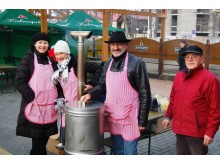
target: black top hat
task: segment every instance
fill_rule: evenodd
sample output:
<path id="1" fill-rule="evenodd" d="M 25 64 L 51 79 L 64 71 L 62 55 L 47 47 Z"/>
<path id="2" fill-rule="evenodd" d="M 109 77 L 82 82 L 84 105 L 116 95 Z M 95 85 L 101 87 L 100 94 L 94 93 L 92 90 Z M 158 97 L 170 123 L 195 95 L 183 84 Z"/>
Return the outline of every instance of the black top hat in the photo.
<path id="1" fill-rule="evenodd" d="M 122 31 L 116 31 L 112 32 L 112 33 L 110 37 L 110 40 L 109 41 L 105 41 L 103 42 L 108 43 L 123 42 L 130 42 L 131 40 L 126 38 L 125 33 Z"/>
<path id="2" fill-rule="evenodd" d="M 204 55 L 203 54 L 203 50 L 198 46 L 194 45 L 189 45 L 191 46 L 188 46 L 182 54 L 182 56 L 184 56 L 188 53 L 194 53 L 200 56 Z"/>

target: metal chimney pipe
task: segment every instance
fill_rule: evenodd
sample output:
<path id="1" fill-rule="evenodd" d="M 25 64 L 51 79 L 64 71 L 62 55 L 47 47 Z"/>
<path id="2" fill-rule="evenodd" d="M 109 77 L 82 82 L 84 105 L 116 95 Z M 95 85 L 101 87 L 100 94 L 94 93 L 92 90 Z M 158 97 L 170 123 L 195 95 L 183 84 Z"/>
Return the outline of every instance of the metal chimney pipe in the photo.
<path id="1" fill-rule="evenodd" d="M 84 93 L 85 77 L 84 78 L 85 74 L 85 65 L 84 48 L 84 38 L 91 38 L 89 37 L 93 34 L 92 33 L 91 31 L 71 31 L 70 33 L 72 37 L 77 38 L 78 38 L 78 67 L 77 74 L 78 80 L 77 97 L 79 101 L 80 99 L 80 98 Z"/>

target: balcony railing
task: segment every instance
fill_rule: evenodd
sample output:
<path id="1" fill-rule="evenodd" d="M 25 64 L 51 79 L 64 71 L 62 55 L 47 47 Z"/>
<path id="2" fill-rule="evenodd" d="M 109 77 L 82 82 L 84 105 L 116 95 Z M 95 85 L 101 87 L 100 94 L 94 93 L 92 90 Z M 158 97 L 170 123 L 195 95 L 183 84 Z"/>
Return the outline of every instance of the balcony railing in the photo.
<path id="1" fill-rule="evenodd" d="M 202 13 L 205 14 L 209 14 L 210 13 L 209 9 L 197 9 L 197 13 L 201 13 L 202 15 Z"/>
<path id="2" fill-rule="evenodd" d="M 208 30 L 208 25 L 197 25 L 196 28 L 197 33 L 198 31 L 203 32 L 207 32 Z"/>
<path id="3" fill-rule="evenodd" d="M 177 32 L 177 26 L 171 26 L 171 32 Z"/>
<path id="4" fill-rule="evenodd" d="M 171 14 L 178 14 L 178 10 L 177 9 L 173 9 L 172 11 L 171 9 Z"/>

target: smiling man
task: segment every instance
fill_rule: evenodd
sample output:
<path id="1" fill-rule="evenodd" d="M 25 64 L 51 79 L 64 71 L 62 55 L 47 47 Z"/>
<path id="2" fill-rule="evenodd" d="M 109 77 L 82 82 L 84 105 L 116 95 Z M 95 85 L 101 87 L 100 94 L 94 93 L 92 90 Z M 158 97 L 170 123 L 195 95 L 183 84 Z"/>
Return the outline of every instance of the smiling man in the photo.
<path id="1" fill-rule="evenodd" d="M 214 75 L 214 74 L 204 68 L 202 64 L 204 60 L 202 48 L 193 45 L 187 47 L 185 51 L 182 55 L 185 60 L 186 68 L 178 72 L 177 72 L 172 88 L 170 96 L 170 102 L 166 113 L 165 118 L 162 123 L 164 128 L 166 128 L 172 119 L 172 129 L 175 134 L 176 132 L 176 151 L 178 155 L 203 155 L 208 153 L 208 145 L 213 142 L 214 136 L 219 128 L 220 118 L 220 106 L 219 102 L 220 98 L 220 88 L 219 81 Z"/>
<path id="2" fill-rule="evenodd" d="M 104 41 L 108 43 L 112 54 L 112 59 L 108 60 L 104 65 L 103 72 L 98 85 L 91 90 L 88 94 L 81 97 L 81 101 L 86 102 L 90 99 L 97 97 L 101 95 L 106 94 L 106 99 L 104 104 L 105 108 L 107 114 L 105 122 L 105 131 L 110 132 L 111 136 L 112 144 L 112 148 L 113 154 L 120 155 L 133 155 L 137 154 L 137 146 L 138 140 L 137 140 L 140 136 L 140 132 L 144 130 L 146 126 L 151 102 L 151 94 L 147 71 L 146 66 L 142 59 L 131 54 L 127 52 L 128 43 L 130 40 L 126 39 L 124 32 L 119 31 L 117 32 L 113 32 L 111 36 L 109 41 Z"/>

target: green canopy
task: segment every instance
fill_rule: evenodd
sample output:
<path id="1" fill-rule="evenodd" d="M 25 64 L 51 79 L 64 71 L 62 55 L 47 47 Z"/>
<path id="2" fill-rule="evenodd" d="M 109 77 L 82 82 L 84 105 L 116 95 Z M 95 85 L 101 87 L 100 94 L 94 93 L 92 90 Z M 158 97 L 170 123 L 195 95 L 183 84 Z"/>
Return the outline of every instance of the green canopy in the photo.
<path id="1" fill-rule="evenodd" d="M 32 32 L 32 31 L 39 32 L 41 29 L 41 23 L 40 19 L 30 13 L 24 9 L 7 9 L 2 13 L 0 15 L 0 32 L 17 32 L 21 31 Z M 60 33 L 64 31 L 55 24 L 48 23 L 48 33 Z"/>
<path id="2" fill-rule="evenodd" d="M 7 57 L 15 57 L 19 59 L 23 57 L 29 49 L 32 43 L 32 37 L 36 32 L 40 32 L 41 28 L 40 19 L 23 9 L 7 9 L 2 13 L 0 15 L 0 51 L 0 63 L 4 63 L 4 58 Z M 48 33 L 51 38 L 51 45 L 53 45 L 56 41 L 60 39 L 64 39 L 65 32 L 54 24 L 48 23 Z"/>
<path id="3" fill-rule="evenodd" d="M 102 35 L 103 25 L 103 24 L 92 17 L 84 12 L 85 11 L 78 10 L 73 13 L 65 18 L 64 20 L 57 23 L 58 26 L 63 27 L 63 29 L 71 31 L 93 31 L 93 35 Z M 112 27 L 109 26 L 108 30 L 110 31 L 108 32 L 117 31 L 122 31 L 122 29 L 120 29 Z"/>

